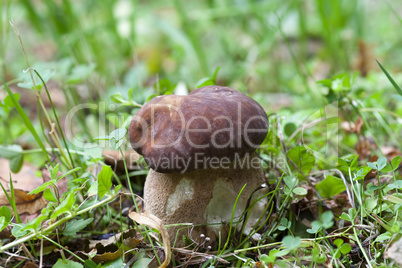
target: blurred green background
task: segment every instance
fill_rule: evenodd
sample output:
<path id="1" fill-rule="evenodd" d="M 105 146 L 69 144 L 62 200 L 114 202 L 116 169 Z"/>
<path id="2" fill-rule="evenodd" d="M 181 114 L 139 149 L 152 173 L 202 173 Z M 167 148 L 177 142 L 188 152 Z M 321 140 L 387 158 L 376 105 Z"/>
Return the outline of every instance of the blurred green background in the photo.
<path id="1" fill-rule="evenodd" d="M 132 1 L 128 0 L 82 1 L 63 0 L 55 1 L 28 0 L 10 1 L 1 0 L 1 12 L 0 73 L 11 85 L 29 78 L 28 74 L 22 72 L 27 65 L 16 35 L 8 20 L 13 21 L 21 37 L 29 63 L 43 75 L 50 69 L 51 82 L 48 87 L 53 91 L 60 90 L 64 95 L 60 105 L 68 111 L 77 104 L 87 102 L 110 101 L 110 95 L 119 94 L 126 100 L 129 96 L 139 103 L 145 102 L 150 95 L 176 92 L 190 92 L 218 70 L 216 84 L 229 86 L 249 94 L 263 105 L 268 113 L 280 111 L 282 115 L 297 125 L 316 107 L 320 107 L 336 100 L 358 101 L 364 100 L 362 107 L 386 107 L 398 114 L 402 112 L 390 95 L 397 93 L 374 61 L 379 60 L 397 81 L 401 81 L 399 71 L 402 58 L 402 38 L 400 34 L 402 6 L 402 1 L 334 0 L 253 1 L 249 0 L 171 1 Z M 396 136 L 400 129 L 398 121 L 391 115 L 391 121 L 378 128 L 391 137 Z M 4 135 L 0 143 L 11 143 L 24 130 L 16 129 L 13 135 Z M 94 119 L 82 114 L 80 122 L 86 133 L 90 135 L 88 127 Z M 333 78 L 332 87 L 340 81 L 341 85 L 331 93 L 328 86 L 316 82 Z M 31 101 L 35 110 L 36 100 L 30 101 L 25 93 L 21 98 L 22 105 L 28 106 Z M 349 113 L 354 108 L 349 107 L 346 111 L 347 121 L 355 121 L 357 117 Z M 336 75 L 341 73 L 347 74 L 344 84 Z M 123 117 L 127 118 L 134 110 L 125 110 Z M 396 124 L 394 134 L 389 128 L 388 124 Z M 13 120 L 3 112 L 3 119 Z M 295 126 L 291 125 L 288 129 L 294 130 Z M 302 115 L 294 116 L 302 110 Z"/>

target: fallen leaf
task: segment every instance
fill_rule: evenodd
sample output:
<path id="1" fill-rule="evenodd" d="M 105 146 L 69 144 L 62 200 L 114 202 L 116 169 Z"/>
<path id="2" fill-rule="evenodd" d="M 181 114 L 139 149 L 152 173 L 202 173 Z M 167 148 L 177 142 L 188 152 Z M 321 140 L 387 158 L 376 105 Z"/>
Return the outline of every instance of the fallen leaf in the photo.
<path id="1" fill-rule="evenodd" d="M 105 159 L 105 163 L 114 167 L 115 167 L 120 170 L 124 170 L 124 165 L 123 158 L 119 150 L 103 150 L 102 155 Z M 130 170 L 137 169 L 141 169 L 141 167 L 137 165 L 138 160 L 140 159 L 140 155 L 133 151 L 129 151 L 131 152 L 124 152 L 124 156 L 127 167 Z"/>
<path id="2" fill-rule="evenodd" d="M 170 263 L 171 257 L 171 249 L 169 236 L 167 231 L 161 220 L 155 216 L 147 212 L 140 213 L 134 212 L 130 212 L 129 215 L 130 218 L 140 224 L 143 224 L 151 228 L 158 230 L 161 235 L 162 239 L 163 249 L 164 247 L 165 258 L 164 262 L 161 264 L 160 268 L 166 268 L 169 263 Z"/>
<path id="3" fill-rule="evenodd" d="M 12 178 L 13 184 L 14 189 L 18 189 L 28 191 L 28 192 L 38 187 L 43 184 L 43 179 L 35 175 L 37 169 L 33 166 L 25 162 L 21 169 L 18 173 L 12 173 L 9 167 L 9 159 L 0 158 L 0 174 L 1 182 L 6 189 L 9 189 L 9 185 L 10 173 Z"/>
<path id="4" fill-rule="evenodd" d="M 43 197 L 43 193 L 33 194 L 35 195 L 31 195 L 27 194 L 30 192 L 24 190 L 14 189 L 16 207 L 18 214 L 28 213 L 29 214 L 34 214 L 36 213 L 46 206 L 46 202 L 47 203 Z M 0 206 L 8 206 L 10 209 L 11 207 L 7 198 L 4 192 L 0 192 Z M 9 196 L 11 197 L 11 192 L 7 191 Z"/>
<path id="5" fill-rule="evenodd" d="M 96 263 L 103 263 L 103 262 L 116 260 L 122 256 L 124 252 L 122 246 L 118 247 L 117 248 L 117 244 L 121 242 L 121 238 L 122 234 L 118 233 L 119 234 L 114 235 L 107 239 L 97 240 L 90 240 L 89 248 L 91 249 L 91 253 L 79 252 L 83 255 L 88 256 L 92 255 L 92 260 Z M 142 237 L 133 229 L 129 229 L 123 233 L 123 244 L 124 246 L 132 249 L 137 247 L 142 241 Z M 94 254 L 96 252 L 102 252 L 104 253 Z M 118 250 L 112 250 L 117 249 Z"/>

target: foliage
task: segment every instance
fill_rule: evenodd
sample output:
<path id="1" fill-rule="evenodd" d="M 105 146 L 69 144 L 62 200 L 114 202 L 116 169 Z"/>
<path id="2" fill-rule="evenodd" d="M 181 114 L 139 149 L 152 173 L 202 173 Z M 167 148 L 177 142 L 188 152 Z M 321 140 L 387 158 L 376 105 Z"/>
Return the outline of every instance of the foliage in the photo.
<path id="1" fill-rule="evenodd" d="M 175 0 L 171 2 L 111 1 L 33 1 L 2 2 L 0 17 L 1 38 L 0 43 L 0 157 L 7 160 L 7 177 L 1 177 L 0 231 L 5 237 L 0 244 L 1 260 L 9 259 L 14 268 L 52 256 L 47 264 L 56 267 L 142 267 L 160 260 L 163 241 L 155 238 L 164 231 L 148 224 L 150 230 L 131 225 L 126 215 L 127 203 L 137 210 L 141 207 L 136 194 L 141 194 L 148 169 L 143 158 L 133 159 L 125 154 L 132 151 L 126 134 L 133 114 L 145 103 L 160 95 L 185 94 L 199 87 L 216 84 L 234 87 L 252 97 L 266 110 L 270 120 L 269 133 L 258 151 L 270 191 L 269 202 L 264 213 L 270 217 L 247 236 L 235 232 L 233 218 L 229 225 L 231 236 L 219 244 L 216 251 L 195 244 L 187 249 L 173 249 L 172 260 L 174 266 L 195 264 L 205 267 L 342 266 L 392 267 L 395 260 L 386 257 L 388 248 L 402 237 L 402 190 L 401 165 L 402 101 L 399 34 L 401 3 L 394 3 L 340 0 L 336 1 L 189 1 Z M 15 187 L 16 177 L 29 162 L 50 175 L 40 186 L 25 192 Z M 26 201 L 37 197 L 46 204 L 30 220 L 19 212 L 21 193 Z M 109 234 L 116 240 L 103 239 L 87 253 L 78 242 Z M 124 233 L 132 230 L 135 234 L 124 238 Z"/>

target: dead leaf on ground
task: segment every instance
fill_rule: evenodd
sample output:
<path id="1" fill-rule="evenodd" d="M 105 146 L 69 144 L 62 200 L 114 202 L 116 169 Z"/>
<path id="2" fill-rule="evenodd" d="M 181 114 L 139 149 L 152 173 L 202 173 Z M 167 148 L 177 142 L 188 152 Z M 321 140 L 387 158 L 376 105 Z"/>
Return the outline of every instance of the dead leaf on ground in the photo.
<path id="1" fill-rule="evenodd" d="M 356 153 L 362 158 L 369 158 L 370 161 L 372 156 L 373 157 L 371 154 L 377 147 L 374 141 L 371 137 L 367 137 L 369 138 L 360 138 L 356 145 L 355 146 Z"/>
<path id="2" fill-rule="evenodd" d="M 31 220 L 36 217 L 38 212 L 46 206 L 47 202 L 43 197 L 43 193 L 41 193 L 30 195 L 28 193 L 46 182 L 50 180 L 50 172 L 47 170 L 43 170 L 42 174 L 42 178 L 36 176 L 36 168 L 28 163 L 25 163 L 19 173 L 12 173 L 9 167 L 9 159 L 0 158 L 0 175 L 1 181 L 9 196 L 11 197 L 9 178 L 10 178 L 10 172 L 16 200 L 16 208 L 18 213 L 21 217 L 22 222 L 26 222 L 28 219 Z M 56 183 L 60 195 L 67 191 L 67 178 L 63 178 Z M 0 206 L 4 205 L 10 207 L 8 200 L 4 192 L 1 189 L 0 194 Z M 59 175 L 63 175 L 59 171 Z M 21 215 L 25 213 L 29 215 Z"/>
<path id="3" fill-rule="evenodd" d="M 373 59 L 374 57 L 372 52 L 373 48 L 373 46 L 369 45 L 364 41 L 359 39 L 358 44 L 358 51 L 359 53 L 355 64 L 354 65 L 355 69 L 359 70 L 361 76 L 365 77 L 373 67 Z"/>
<path id="4" fill-rule="evenodd" d="M 30 192 L 24 190 L 14 189 L 14 191 L 16 207 L 18 214 L 28 213 L 29 214 L 34 214 L 36 213 L 46 206 L 47 201 L 43 198 L 42 193 L 35 194 L 31 195 L 27 194 Z M 8 206 L 11 210 L 11 207 L 5 194 L 3 192 L 1 193 L 0 194 L 0 206 Z M 7 191 L 9 196 L 11 197 L 11 192 Z"/>
<path id="5" fill-rule="evenodd" d="M 361 117 L 358 117 L 355 122 L 345 121 L 341 122 L 341 128 L 345 131 L 351 133 L 355 133 L 358 135 L 360 135 L 361 129 L 364 123 Z"/>
<path id="6" fill-rule="evenodd" d="M 102 155 L 105 159 L 105 163 L 109 165 L 113 166 L 120 170 L 124 170 L 124 165 L 123 158 L 119 150 L 103 150 Z M 139 169 L 141 168 L 138 164 L 138 160 L 140 159 L 140 155 L 137 153 L 133 151 L 126 151 L 128 152 L 124 152 L 124 156 L 126 164 L 127 164 L 127 168 L 131 170 L 135 169 Z"/>
<path id="7" fill-rule="evenodd" d="M 94 253 L 98 253 L 100 254 L 95 254 L 92 258 L 93 261 L 97 263 L 103 263 L 103 262 L 116 260 L 122 256 L 124 252 L 122 246 L 118 247 L 117 248 L 117 244 L 121 242 L 122 233 L 114 235 L 107 239 L 97 240 L 90 240 L 89 248 L 91 249 L 91 253 L 80 252 L 80 255 L 88 256 Z M 136 248 L 142 242 L 142 238 L 133 228 L 124 232 L 123 233 L 123 244 L 124 246 L 132 249 Z"/>
<path id="8" fill-rule="evenodd" d="M 22 268 L 37 268 L 40 267 L 36 264 L 30 261 L 29 261 L 27 262 L 26 262 Z"/>
<path id="9" fill-rule="evenodd" d="M 43 184 L 43 179 L 39 177 L 35 174 L 37 170 L 34 166 L 28 163 L 24 163 L 19 173 L 12 173 L 9 167 L 9 159 L 0 158 L 0 174 L 1 182 L 6 189 L 9 190 L 9 185 L 10 173 L 11 173 L 13 184 L 14 189 L 18 189 L 28 191 L 28 192 L 38 187 Z"/>
<path id="10" fill-rule="evenodd" d="M 169 265 L 171 258 L 171 252 L 170 239 L 167 231 L 161 220 L 155 216 L 147 212 L 139 213 L 134 212 L 130 212 L 129 215 L 130 218 L 140 224 L 143 224 L 149 227 L 154 228 L 159 231 L 160 235 L 161 233 L 163 248 L 164 248 L 165 258 L 164 262 L 161 264 L 160 268 L 165 268 Z"/>
<path id="11" fill-rule="evenodd" d="M 388 146 L 383 146 L 385 147 L 381 147 L 381 152 L 387 157 L 388 161 L 391 161 L 394 157 L 402 155 L 399 149 L 397 148 L 392 147 Z"/>

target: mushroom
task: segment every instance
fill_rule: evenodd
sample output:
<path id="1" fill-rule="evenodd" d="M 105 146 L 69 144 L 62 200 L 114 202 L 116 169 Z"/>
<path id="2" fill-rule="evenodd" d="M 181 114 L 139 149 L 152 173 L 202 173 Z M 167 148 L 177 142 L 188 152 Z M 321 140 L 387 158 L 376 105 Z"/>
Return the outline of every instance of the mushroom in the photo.
<path id="1" fill-rule="evenodd" d="M 228 237 L 228 225 L 231 221 L 234 205 L 233 224 L 248 235 L 256 224 L 261 224 L 260 218 L 264 213 L 268 201 L 266 188 L 260 186 L 266 183 L 260 161 L 254 152 L 264 140 L 268 131 L 268 118 L 262 107 L 251 98 L 229 87 L 207 86 L 198 89 L 185 96 L 167 95 L 156 97 L 141 108 L 134 116 L 129 128 L 129 136 L 132 148 L 143 156 L 150 168 L 144 187 L 144 196 L 145 210 L 158 217 L 166 224 L 191 223 L 191 227 L 177 226 L 167 228 L 172 241 L 176 241 L 176 246 L 182 246 L 183 234 L 206 246 L 216 246 L 220 234 L 222 240 Z M 241 218 L 249 204 L 253 204 L 248 211 L 248 219 L 244 227 Z"/>

